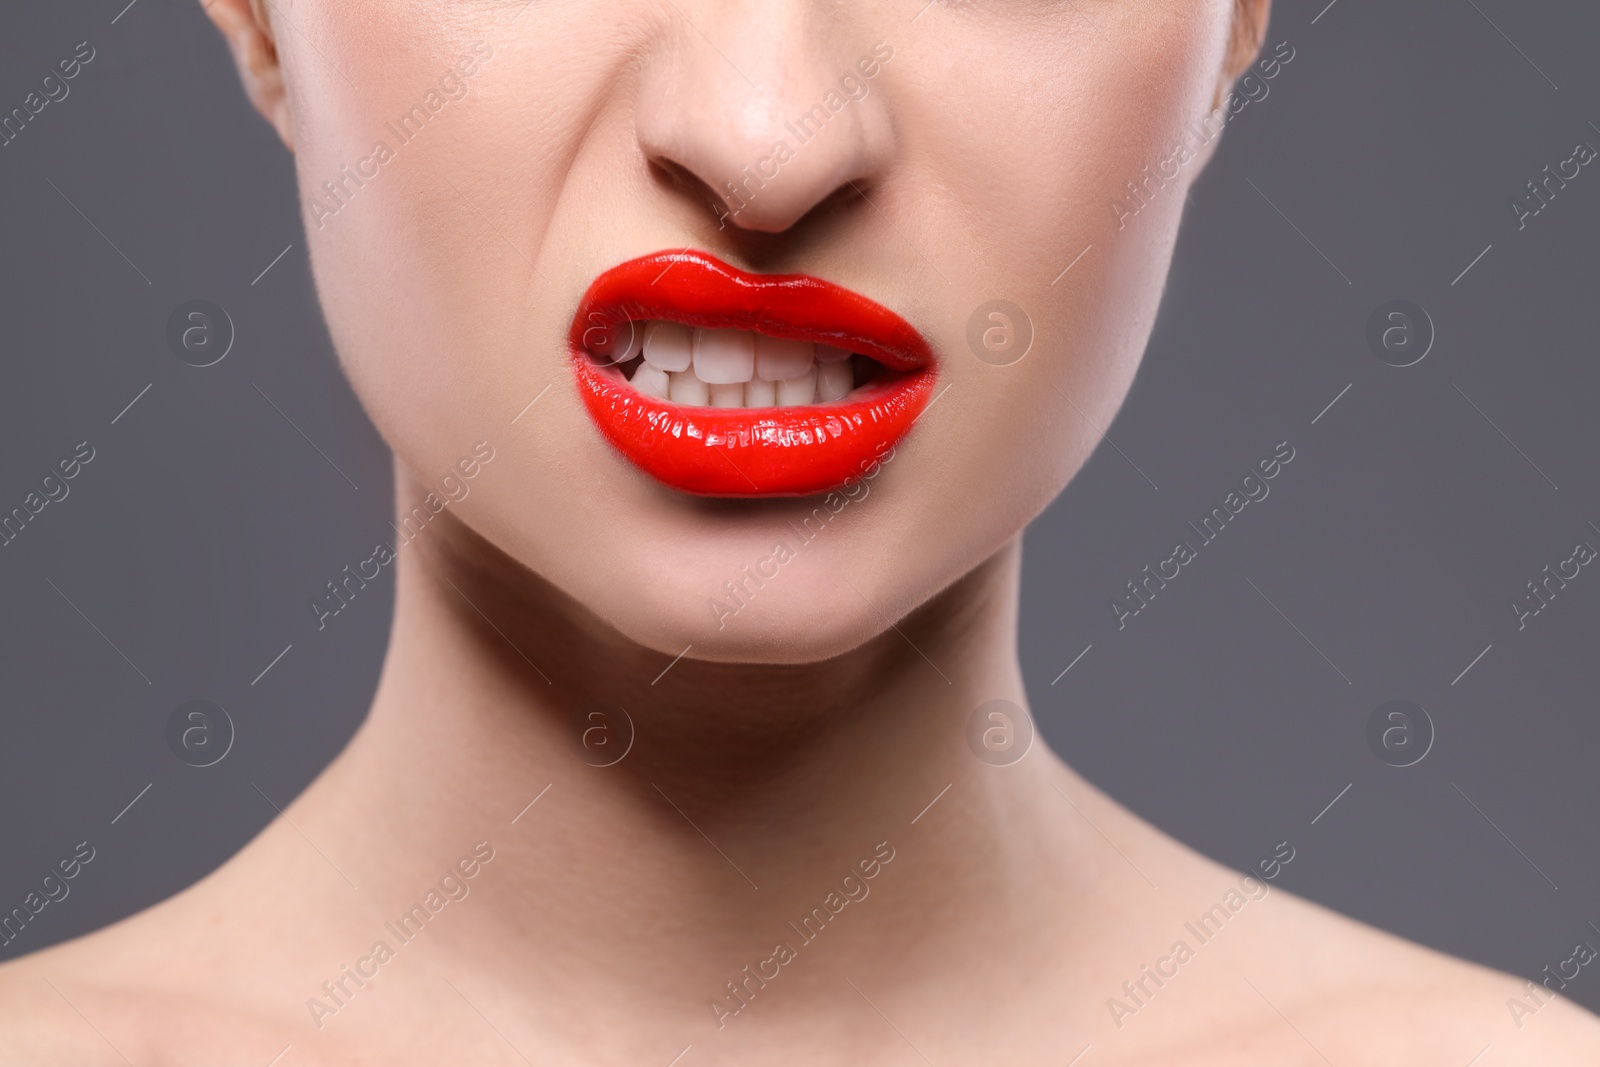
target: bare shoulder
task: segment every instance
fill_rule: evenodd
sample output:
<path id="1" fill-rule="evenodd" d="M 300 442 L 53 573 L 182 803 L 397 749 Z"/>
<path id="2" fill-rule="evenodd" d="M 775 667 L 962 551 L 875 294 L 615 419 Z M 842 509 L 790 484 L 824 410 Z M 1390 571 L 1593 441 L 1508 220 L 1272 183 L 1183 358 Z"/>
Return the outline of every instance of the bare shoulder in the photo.
<path id="1" fill-rule="evenodd" d="M 99 1067 L 122 1063 L 117 1050 L 107 1044 L 77 1013 L 50 978 L 51 951 L 47 950 L 0 965 L 0 1063 L 22 1067 L 54 1067 L 60 1065 Z"/>
<path id="2" fill-rule="evenodd" d="M 233 878 L 227 865 L 182 892 L 109 926 L 0 965 L 0 1065 L 7 1067 L 123 1067 L 154 1067 L 181 1062 L 268 1061 L 284 1046 L 285 1013 L 265 1013 L 260 1005 L 277 1002 L 251 995 L 252 984 L 277 973 L 270 942 L 233 916 L 262 914 L 255 901 L 229 891 Z M 317 1062 L 299 1055 L 301 1065 Z"/>
<path id="3" fill-rule="evenodd" d="M 1331 1064 L 1406 1067 L 1427 1063 L 1473 1067 L 1553 1067 L 1600 1064 L 1600 1019 L 1544 986 L 1442 954 L 1345 917 L 1277 888 L 1252 898 L 1242 890 L 1212 910 L 1190 908 L 1167 953 L 1126 968 L 1129 979 L 1113 989 L 1095 1046 L 1103 1063 L 1126 1067 L 1214 1067 L 1245 1062 L 1321 1067 Z M 1260 892 L 1264 884 L 1251 880 L 1248 887 Z"/>
<path id="4" fill-rule="evenodd" d="M 232 997 L 214 995 L 199 984 L 160 978 L 146 984 L 128 965 L 144 959 L 158 972 L 160 952 L 149 953 L 114 927 L 0 966 L 0 1065 L 20 1067 L 163 1067 L 183 1062 L 269 1062 L 285 1045 L 282 1021 L 257 1014 Z M 324 1062 L 308 1048 L 295 1062 L 313 1067 Z M 97 970 L 86 965 L 97 957 L 104 965 Z M 134 939 L 146 932 L 135 928 Z"/>
<path id="5" fill-rule="evenodd" d="M 127 1067 L 128 1062 L 152 1066 L 169 1062 L 170 1037 L 185 1029 L 192 1040 L 220 1020 L 216 1004 L 174 990 L 161 976 L 160 952 L 147 953 L 149 931 L 137 918 L 0 965 L 0 1064 L 12 1067 Z M 229 1019 L 229 1029 L 236 1029 L 247 1020 Z M 148 983 L 138 980 L 141 968 L 151 977 Z"/>
<path id="6" fill-rule="evenodd" d="M 1270 880 L 1227 869 L 1152 826 L 1070 773 L 1061 782 L 1119 845 L 1118 879 L 1109 893 L 1113 924 L 1109 944 L 1139 944 L 1133 952 L 1119 948 L 1106 975 L 1094 1046 L 1098 1062 L 1130 1067 L 1198 1067 L 1253 1061 L 1324 1067 L 1329 1063 L 1406 1067 L 1429 1063 L 1495 1067 L 1600 1064 L 1600 1019 L 1560 994 L 1582 990 L 1572 965 L 1600 960 L 1600 938 L 1579 947 L 1548 986 L 1438 952 L 1320 906 Z"/>
<path id="7" fill-rule="evenodd" d="M 1440 953 L 1356 921 L 1288 893 L 1274 891 L 1277 906 L 1263 913 L 1270 939 L 1285 958 L 1269 971 L 1277 981 L 1273 994 L 1261 989 L 1262 1020 L 1320 1036 L 1318 1052 L 1336 1062 L 1412 1064 L 1439 1061 L 1494 1067 L 1600 1063 L 1600 1019 L 1562 996 L 1554 980 L 1546 986 Z"/>

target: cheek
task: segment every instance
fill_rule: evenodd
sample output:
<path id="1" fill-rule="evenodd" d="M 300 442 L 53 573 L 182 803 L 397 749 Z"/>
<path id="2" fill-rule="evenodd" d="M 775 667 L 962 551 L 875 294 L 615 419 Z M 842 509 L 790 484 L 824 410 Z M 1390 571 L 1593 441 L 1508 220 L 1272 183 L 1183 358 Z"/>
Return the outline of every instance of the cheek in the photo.
<path id="1" fill-rule="evenodd" d="M 592 29 L 568 26 L 546 12 L 539 33 L 513 33 L 501 7 L 485 4 L 483 17 L 442 18 L 401 0 L 375 6 L 325 3 L 296 18 L 300 32 L 285 41 L 296 120 L 296 168 L 318 292 L 342 366 L 371 418 L 399 457 L 424 478 L 435 477 L 478 439 L 502 444 L 512 417 L 551 380 L 548 350 L 560 344 L 566 312 L 558 305 L 578 283 L 538 251 L 560 198 L 571 155 L 583 139 L 585 106 L 593 91 L 570 71 L 586 67 L 570 41 L 595 41 Z M 453 99 L 439 87 L 455 77 L 466 87 Z M 466 57 L 472 72 L 450 75 Z M 604 65 L 591 63 L 593 79 L 604 77 Z"/>
<path id="2" fill-rule="evenodd" d="M 1146 168 L 1156 169 L 1180 143 L 1192 141 L 1187 124 L 1210 110 L 1224 57 L 1228 21 L 1217 3 L 1136 0 L 1125 5 L 1088 5 L 1043 27 L 1030 22 L 1007 23 L 994 16 L 974 25 L 968 33 L 913 43 L 900 73 L 912 82 L 898 105 L 909 117 L 907 135 L 944 193 L 932 190 L 927 203 L 955 202 L 973 230 L 965 258 L 978 257 L 985 273 L 1016 274 L 1026 265 L 1056 263 L 1040 284 L 1047 285 L 1075 253 L 1090 243 L 1103 244 L 1117 228 L 1111 205 Z M 1179 201 L 1198 167 L 1189 163 L 1173 198 Z"/>
<path id="3" fill-rule="evenodd" d="M 909 48 L 905 70 L 917 71 L 918 126 L 927 154 L 925 187 L 916 194 L 925 204 L 946 204 L 944 221 L 925 232 L 945 235 L 936 256 L 956 298 L 931 314 L 942 319 L 942 349 L 950 356 L 962 394 L 949 396 L 950 440 L 937 445 L 978 485 L 995 487 L 993 458 L 973 450 L 974 429 L 980 426 L 985 452 L 1012 457 L 1004 479 L 1017 515 L 1028 518 L 1069 480 L 1109 426 L 1131 383 L 1154 321 L 1186 194 L 1203 164 L 1199 152 L 1178 166 L 1176 146 L 1198 144 L 1190 124 L 1211 110 L 1229 28 L 1223 4 L 1130 3 L 1120 14 L 1109 5 L 1089 5 L 1046 33 L 1023 34 L 1001 29 Z M 1010 366 L 990 366 L 972 352 L 968 319 L 981 305 L 999 298 L 1019 307 L 1033 341 L 1026 357 Z M 1131 217 L 1113 205 L 1128 201 L 1130 181 L 1147 189 Z"/>

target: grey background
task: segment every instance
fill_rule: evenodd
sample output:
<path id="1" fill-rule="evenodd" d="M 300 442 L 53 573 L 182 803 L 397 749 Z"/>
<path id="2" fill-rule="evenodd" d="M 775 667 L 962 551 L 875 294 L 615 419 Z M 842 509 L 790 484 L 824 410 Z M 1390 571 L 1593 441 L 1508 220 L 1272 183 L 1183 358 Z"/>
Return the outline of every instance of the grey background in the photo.
<path id="1" fill-rule="evenodd" d="M 1225 863 L 1248 867 L 1286 839 L 1297 853 L 1276 884 L 1428 945 L 1529 976 L 1566 957 L 1600 912 L 1595 643 L 1600 631 L 1600 572 L 1588 569 L 1520 633 L 1509 600 L 1600 523 L 1596 286 L 1600 166 L 1591 165 L 1519 233 L 1506 201 L 1581 138 L 1600 147 L 1600 11 L 1591 5 L 1480 0 L 1279 2 L 1269 40 L 1290 40 L 1297 56 L 1229 129 L 1222 152 L 1196 188 L 1161 318 L 1141 375 L 1105 446 L 1028 534 L 1021 654 L 1041 731 L 1078 769 L 1153 822 Z M 337 751 L 363 717 L 384 648 L 391 587 L 377 583 L 319 635 L 305 600 L 385 531 L 391 503 L 385 450 L 337 373 L 309 281 L 288 156 L 246 106 L 223 48 L 194 2 L 8 4 L 0 19 L 0 111 L 7 111 L 84 38 L 98 56 L 0 157 L 0 321 L 6 348 L 0 402 L 0 511 L 8 511 L 83 439 L 97 456 L 0 557 L 0 911 L 14 906 L 81 839 L 98 849 L 95 860 L 0 958 L 82 933 L 151 904 L 211 871 L 273 817 Z M 1120 632 L 1108 603 L 1282 440 L 1297 450 L 1270 490 Z M 197 696 L 226 706 L 243 740 L 218 767 L 198 771 L 172 757 L 163 734 L 172 708 Z M 168 314 L 195 296 L 227 307 L 239 336 L 228 359 L 201 371 L 178 362 L 163 340 Z M 1401 370 L 1377 361 L 1363 338 L 1372 309 L 1396 296 L 1423 304 L 1439 335 L 1426 360 Z M 1438 731 L 1427 758 L 1406 770 L 1380 763 L 1364 740 L 1370 711 L 1396 696 L 1421 703 Z M 1567 992 L 1600 1009 L 1600 980 L 1585 972 Z"/>

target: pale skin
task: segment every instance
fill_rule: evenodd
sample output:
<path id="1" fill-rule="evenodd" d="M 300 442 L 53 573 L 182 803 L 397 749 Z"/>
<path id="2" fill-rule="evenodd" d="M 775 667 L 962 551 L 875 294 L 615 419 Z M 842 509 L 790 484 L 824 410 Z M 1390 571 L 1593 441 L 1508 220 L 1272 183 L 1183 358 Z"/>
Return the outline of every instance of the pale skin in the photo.
<path id="1" fill-rule="evenodd" d="M 346 374 L 396 454 L 396 498 L 407 508 L 480 439 L 496 449 L 471 491 L 398 555 L 392 641 L 368 719 L 340 757 L 253 842 L 194 888 L 112 927 L 0 967 L 0 1060 L 9 1065 L 346 1064 L 696 1064 L 991 1063 L 1096 1064 L 1468 1064 L 1594 1063 L 1600 1022 L 1566 1001 L 1347 920 L 1259 881 L 1213 939 L 1200 943 L 1184 925 L 1241 890 L 1240 876 L 1194 854 L 1093 788 L 1040 742 L 1011 767 L 978 761 L 965 739 L 971 710 L 996 697 L 1027 703 L 1015 652 L 1021 528 L 1076 472 L 1122 401 L 1149 333 L 1187 188 L 1215 146 L 1208 145 L 1124 227 L 1109 206 L 1126 181 L 1169 154 L 1183 123 L 1212 109 L 1260 49 L 1268 0 L 972 4 L 662 2 L 210 1 L 252 101 L 295 153 L 317 285 Z M 804 270 L 853 287 L 906 316 L 931 340 L 947 390 L 852 509 L 723 626 L 705 605 L 724 579 L 771 552 L 772 528 L 815 502 L 694 500 L 655 484 L 603 446 L 574 395 L 561 343 L 577 297 L 594 273 L 628 257 L 680 245 L 703 248 L 754 271 Z M 732 219 L 716 192 L 878 40 L 896 49 L 868 94 Z M 317 192 L 479 41 L 493 49 L 427 130 L 330 215 Z M 727 989 L 864 860 L 890 852 L 869 887 L 733 1014 Z M 1028 308 L 1042 345 L 1015 367 L 989 367 L 966 352 L 966 315 L 998 292 Z M 571 715 L 591 699 L 626 707 L 639 729 L 627 757 L 605 769 L 576 758 Z M 483 841 L 492 855 L 409 944 L 386 928 Z M 376 976 L 333 997 L 324 987 L 363 965 Z M 1067 285 L 1050 281 L 1088 244 Z"/>

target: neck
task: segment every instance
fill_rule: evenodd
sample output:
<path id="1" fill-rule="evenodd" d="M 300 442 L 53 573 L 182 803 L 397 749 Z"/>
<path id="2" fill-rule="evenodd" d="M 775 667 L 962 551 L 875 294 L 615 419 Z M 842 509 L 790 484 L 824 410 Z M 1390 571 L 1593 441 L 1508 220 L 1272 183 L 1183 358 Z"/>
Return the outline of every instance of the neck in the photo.
<path id="1" fill-rule="evenodd" d="M 486 997 L 497 987 L 601 1014 L 616 1009 L 678 1027 L 740 1028 L 751 1015 L 800 1018 L 837 994 L 843 976 L 860 982 L 895 956 L 944 942 L 950 961 L 973 958 L 974 919 L 1027 894 L 1034 908 L 1057 858 L 1076 852 L 1047 784 L 1060 767 L 1041 742 L 1014 766 L 996 767 L 977 759 L 967 739 L 972 710 L 995 698 L 1026 705 L 1014 647 L 1021 549 L 1016 541 L 891 629 L 844 656 L 815 664 L 772 666 L 680 660 L 633 643 L 459 525 L 444 525 L 401 551 L 391 645 L 369 718 L 345 752 L 301 803 L 338 855 L 356 857 L 347 870 L 371 916 L 397 918 L 481 841 L 494 851 L 430 934 Z M 1024 862 L 1033 878 L 1011 876 Z"/>

